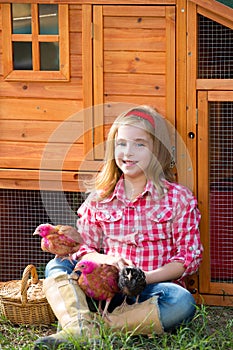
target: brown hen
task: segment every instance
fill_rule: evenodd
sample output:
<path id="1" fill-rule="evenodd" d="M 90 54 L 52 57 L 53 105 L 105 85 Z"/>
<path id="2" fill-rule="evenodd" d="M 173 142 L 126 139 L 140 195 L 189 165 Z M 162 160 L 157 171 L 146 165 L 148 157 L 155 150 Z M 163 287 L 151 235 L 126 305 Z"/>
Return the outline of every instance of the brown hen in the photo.
<path id="1" fill-rule="evenodd" d="M 88 297 L 100 301 L 107 300 L 103 311 L 99 308 L 100 311 L 102 311 L 102 315 L 103 317 L 107 316 L 108 307 L 114 295 L 119 292 L 118 281 L 119 276 L 119 272 L 118 268 L 112 265 L 106 264 L 99 264 L 92 261 L 80 261 L 75 267 L 74 271 L 80 271 L 81 274 L 78 280 L 78 283 L 80 287 Z"/>
<path id="2" fill-rule="evenodd" d="M 42 224 L 37 227 L 33 235 L 39 235 L 42 237 L 41 244 L 41 249 L 44 251 L 49 252 L 58 256 L 59 257 L 63 257 L 68 256 L 68 258 L 79 249 L 82 240 L 81 239 L 80 235 L 77 230 L 73 227 L 64 225 L 59 225 L 55 226 L 47 223 L 48 224 Z"/>

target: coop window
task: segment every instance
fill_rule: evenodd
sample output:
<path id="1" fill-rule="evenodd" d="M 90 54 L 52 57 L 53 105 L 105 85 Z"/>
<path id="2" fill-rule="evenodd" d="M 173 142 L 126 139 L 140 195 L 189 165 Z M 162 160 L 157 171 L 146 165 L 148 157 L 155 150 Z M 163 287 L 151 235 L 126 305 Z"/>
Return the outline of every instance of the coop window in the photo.
<path id="1" fill-rule="evenodd" d="M 7 4 L 3 5 L 3 31 L 4 49 L 3 53 L 4 71 L 5 80 L 68 80 L 69 76 L 68 21 L 68 9 L 67 5 L 48 4 L 33 4 L 16 3 L 12 4 Z"/>
<path id="2" fill-rule="evenodd" d="M 232 137 L 233 131 L 233 102 L 209 102 L 209 176 L 210 180 L 209 199 L 210 206 L 209 210 L 210 216 L 210 243 L 211 281 L 216 282 L 233 282 L 233 141 Z"/>
<path id="3" fill-rule="evenodd" d="M 0 281 L 16 279 L 20 279 L 24 268 L 29 264 L 34 264 L 42 275 L 46 264 L 54 255 L 42 251 L 40 247 L 41 240 L 39 236 L 33 236 L 33 232 L 38 225 L 42 223 L 62 224 L 76 226 L 77 210 L 86 198 L 85 193 L 50 191 L 26 190 L 1 189 L 0 192 L 0 275 Z"/>
<path id="4" fill-rule="evenodd" d="M 233 79 L 233 30 L 204 16 L 198 14 L 198 79 Z"/>

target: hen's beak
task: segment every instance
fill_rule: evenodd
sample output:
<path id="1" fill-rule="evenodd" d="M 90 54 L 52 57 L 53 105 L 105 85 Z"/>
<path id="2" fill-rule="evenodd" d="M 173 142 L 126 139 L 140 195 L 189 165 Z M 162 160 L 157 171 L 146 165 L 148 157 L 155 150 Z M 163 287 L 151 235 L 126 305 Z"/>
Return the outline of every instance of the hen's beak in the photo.
<path id="1" fill-rule="evenodd" d="M 82 271 L 78 268 L 80 267 L 76 267 L 75 269 L 74 267 L 73 273 L 76 273 L 78 275 L 78 279 L 82 273 Z"/>
<path id="2" fill-rule="evenodd" d="M 132 275 L 131 270 L 127 275 L 127 276 L 129 280 L 130 281 L 132 277 Z"/>
<path id="3" fill-rule="evenodd" d="M 81 273 L 81 271 L 79 267 L 76 267 L 72 270 L 75 271 L 76 273 L 79 272 Z"/>

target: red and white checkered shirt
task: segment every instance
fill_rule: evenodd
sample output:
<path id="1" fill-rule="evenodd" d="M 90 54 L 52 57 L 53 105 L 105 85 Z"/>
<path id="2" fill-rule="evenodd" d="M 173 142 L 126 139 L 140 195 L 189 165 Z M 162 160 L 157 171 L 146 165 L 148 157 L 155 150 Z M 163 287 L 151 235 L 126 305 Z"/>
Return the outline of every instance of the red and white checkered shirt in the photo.
<path id="1" fill-rule="evenodd" d="M 143 192 L 131 203 L 125 196 L 123 179 L 121 178 L 117 184 L 113 193 L 108 198 L 96 202 L 94 194 L 90 195 L 79 209 L 78 213 L 80 217 L 77 221 L 77 227 L 85 242 L 73 257 L 77 259 L 86 254 L 94 251 L 98 251 L 102 248 L 105 254 L 122 257 L 130 260 L 137 266 L 146 271 L 154 270 L 170 262 L 175 261 L 182 262 L 186 270 L 182 277 L 196 272 L 199 266 L 203 249 L 200 240 L 199 229 L 200 213 L 197 207 L 197 202 L 191 191 L 184 187 L 175 183 L 170 183 L 164 180 L 165 188 L 165 194 L 159 198 L 158 193 L 152 182 L 148 181 Z"/>

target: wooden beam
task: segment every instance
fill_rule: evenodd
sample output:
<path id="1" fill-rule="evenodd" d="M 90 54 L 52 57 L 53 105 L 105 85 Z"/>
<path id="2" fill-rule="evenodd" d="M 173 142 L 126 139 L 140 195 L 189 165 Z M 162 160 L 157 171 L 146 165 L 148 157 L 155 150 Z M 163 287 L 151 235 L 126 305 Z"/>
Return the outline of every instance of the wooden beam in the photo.
<path id="1" fill-rule="evenodd" d="M 187 120 L 186 115 L 187 95 L 187 77 L 186 79 L 187 70 L 186 72 L 187 62 L 186 53 L 187 49 L 186 44 L 187 22 L 187 13 L 186 0 L 181 0 L 177 2 L 176 13 L 176 119 L 177 139 L 176 160 L 177 164 L 178 180 L 181 183 L 185 185 L 187 184 L 187 161 L 184 148 L 186 144 L 187 140 Z"/>
<path id="2" fill-rule="evenodd" d="M 187 142 L 187 147 L 190 157 L 191 162 L 188 166 L 187 171 L 187 185 L 196 195 L 197 187 L 197 178 L 196 174 L 197 170 L 196 166 L 197 158 L 197 134 L 196 125 L 197 121 L 196 112 L 197 105 L 196 88 L 197 66 L 196 62 L 197 60 L 197 22 L 196 5 L 189 2 L 187 8 Z"/>
<path id="3" fill-rule="evenodd" d="M 84 153 L 87 160 L 94 160 L 93 149 L 93 112 L 92 108 L 93 104 L 93 92 L 92 87 L 93 83 L 92 70 L 92 9 L 91 5 L 83 5 L 82 8 L 82 54 L 83 80 L 83 97 L 84 119 Z"/>
<path id="4" fill-rule="evenodd" d="M 94 62 L 93 66 L 94 74 L 94 159 L 104 159 L 104 110 L 103 106 L 104 100 L 104 88 L 103 83 L 104 79 L 103 74 L 103 64 L 104 66 L 103 57 L 104 56 L 103 49 L 103 6 L 95 6 L 93 14 L 93 50 Z"/>
<path id="5" fill-rule="evenodd" d="M 208 135 L 209 131 L 208 122 L 208 96 L 206 91 L 202 91 L 198 93 L 198 163 L 197 167 L 198 171 L 198 204 L 202 215 L 202 219 L 200 224 L 201 240 L 204 247 L 203 260 L 200 271 L 200 284 L 199 289 L 200 293 L 210 293 L 210 258 L 209 223 L 209 190 L 208 183 L 209 179 L 208 156 L 209 143 L 208 141 L 209 137 Z"/>
<path id="6" fill-rule="evenodd" d="M 194 4 L 198 5 L 204 9 L 208 10 L 210 13 L 214 13 L 222 17 L 226 19 L 224 20 L 229 20 L 232 24 L 233 18 L 233 9 L 232 9 L 229 7 L 225 6 L 225 5 L 213 0 L 189 0 L 189 1 L 194 3 Z"/>

